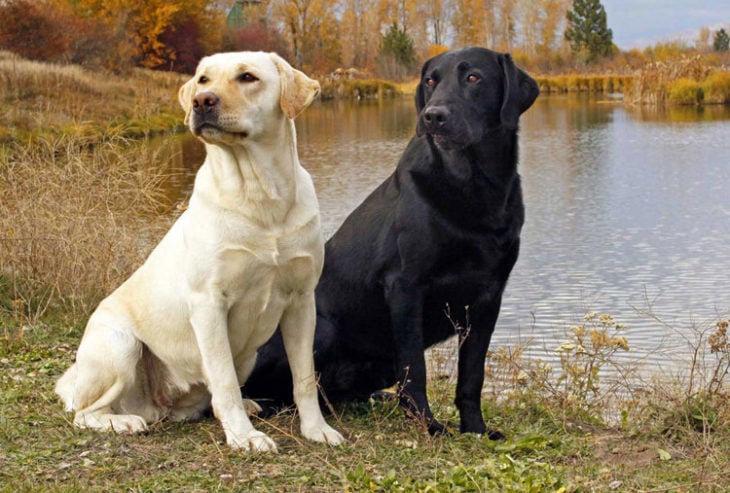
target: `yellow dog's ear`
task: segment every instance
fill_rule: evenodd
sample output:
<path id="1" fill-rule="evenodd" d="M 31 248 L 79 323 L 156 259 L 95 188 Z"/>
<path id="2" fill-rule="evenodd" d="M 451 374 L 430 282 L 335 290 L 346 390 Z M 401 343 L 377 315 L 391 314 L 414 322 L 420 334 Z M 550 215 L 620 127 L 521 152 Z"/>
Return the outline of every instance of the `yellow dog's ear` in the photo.
<path id="1" fill-rule="evenodd" d="M 190 116 L 192 108 L 192 100 L 194 95 L 195 89 L 195 83 L 196 77 L 194 76 L 179 89 L 178 96 L 179 101 L 181 105 L 185 112 L 184 124 L 187 126 L 189 124 Z"/>
<path id="2" fill-rule="evenodd" d="M 319 82 L 310 78 L 300 71 L 295 69 L 281 57 L 275 53 L 271 53 L 272 59 L 277 67 L 280 76 L 281 84 L 280 105 L 283 112 L 288 118 L 293 119 L 298 115 L 312 102 L 319 92 L 320 88 Z"/>

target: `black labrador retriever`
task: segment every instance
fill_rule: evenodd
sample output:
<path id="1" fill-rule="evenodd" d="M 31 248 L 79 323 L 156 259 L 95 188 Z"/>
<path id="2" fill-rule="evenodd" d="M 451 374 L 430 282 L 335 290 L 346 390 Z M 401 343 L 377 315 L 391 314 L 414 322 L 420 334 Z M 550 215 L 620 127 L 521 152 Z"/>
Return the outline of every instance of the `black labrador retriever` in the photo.
<path id="1" fill-rule="evenodd" d="M 458 376 L 455 402 L 460 412 L 460 431 L 500 437 L 501 433 L 487 431 L 480 406 L 486 352 L 497 320 L 503 291 L 518 254 L 524 210 L 517 164 L 518 117 L 532 105 L 539 92 L 536 82 L 515 66 L 510 56 L 475 47 L 443 53 L 424 63 L 416 97 L 418 126 L 396 169 L 348 218 L 326 245 L 324 270 L 316 292 L 317 324 L 315 339 L 315 362 L 323 392 L 330 402 L 366 399 L 374 392 L 398 384 L 399 403 L 410 414 L 424 420 L 431 434 L 448 433 L 445 427 L 434 419 L 427 400 L 424 349 L 457 334 L 459 339 Z M 291 399 L 291 378 L 281 338 L 278 334 L 259 350 L 258 362 L 243 391 L 247 397 L 285 402 Z"/>

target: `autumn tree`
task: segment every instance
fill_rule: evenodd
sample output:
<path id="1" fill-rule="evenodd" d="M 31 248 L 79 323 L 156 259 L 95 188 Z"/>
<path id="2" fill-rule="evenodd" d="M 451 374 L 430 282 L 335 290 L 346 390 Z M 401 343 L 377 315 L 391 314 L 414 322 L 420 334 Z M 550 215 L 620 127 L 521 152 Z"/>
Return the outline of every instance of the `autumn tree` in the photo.
<path id="1" fill-rule="evenodd" d="M 450 20 L 451 0 L 427 0 L 424 4 L 425 12 L 431 38 L 431 44 L 436 45 L 446 45 L 448 26 Z"/>
<path id="2" fill-rule="evenodd" d="M 339 64 L 341 50 L 338 37 L 338 25 L 334 13 L 335 3 L 325 0 L 273 0 L 272 5 L 272 12 L 275 20 L 281 24 L 289 39 L 293 58 L 292 63 L 299 68 L 311 71 L 316 67 L 321 70 L 330 70 Z"/>
<path id="3" fill-rule="evenodd" d="M 28 0 L 16 0 L 0 3 L 0 18 L 5 19 L 0 25 L 0 47 L 14 52 L 26 58 L 40 60 L 60 60 L 68 53 L 71 41 L 62 24 L 54 19 L 55 15 L 49 15 L 48 7 Z"/>
<path id="4" fill-rule="evenodd" d="M 285 37 L 279 30 L 274 28 L 264 19 L 249 23 L 242 27 L 227 31 L 222 49 L 226 51 L 260 51 L 275 52 L 286 59 L 291 59 L 291 54 L 289 44 Z"/>
<path id="5" fill-rule="evenodd" d="M 270 3 L 266 0 L 235 0 L 233 7 L 228 9 L 226 24 L 220 50 L 225 51 L 260 51 L 275 52 L 286 59 L 291 59 L 291 54 L 287 39 L 268 15 Z"/>
<path id="6" fill-rule="evenodd" d="M 571 48 L 574 53 L 584 57 L 590 62 L 601 56 L 610 54 L 612 47 L 612 31 L 608 28 L 606 12 L 600 0 L 573 0 L 572 9 L 566 15 L 569 25 L 564 34 L 566 40 L 570 42 Z"/>
<path id="7" fill-rule="evenodd" d="M 211 2 L 207 0 L 149 0 L 145 2 L 130 0 L 49 0 L 58 3 L 65 3 L 80 18 L 96 20 L 104 24 L 114 45 L 107 48 L 113 55 L 109 61 L 113 68 L 119 68 L 126 63 L 152 68 L 175 68 L 177 59 L 181 56 L 189 61 L 203 53 L 206 47 L 212 47 L 218 41 L 221 25 L 221 10 L 209 8 Z"/>
<path id="8" fill-rule="evenodd" d="M 541 15 L 543 11 L 541 6 L 539 0 L 529 0 L 520 2 L 523 50 L 534 57 L 537 49 L 538 41 L 540 35 Z M 504 48 L 505 51 L 510 51 L 512 46 L 512 39 L 511 35 L 508 44 Z M 514 23 L 513 19 L 510 24 Z"/>
<path id="9" fill-rule="evenodd" d="M 340 7 L 342 11 L 340 26 L 342 53 L 342 63 L 348 67 L 357 67 L 365 69 L 374 69 L 377 61 L 379 42 L 381 38 L 380 27 L 380 17 L 378 11 L 378 0 L 342 0 Z"/>
<path id="10" fill-rule="evenodd" d="M 406 33 L 413 30 L 417 21 L 419 1 L 414 0 L 379 0 L 378 10 L 382 24 L 388 26 L 389 30 L 391 26 L 396 25 L 402 31 Z"/>
<path id="11" fill-rule="evenodd" d="M 183 15 L 180 19 L 163 31 L 158 38 L 159 42 L 167 48 L 166 52 L 152 68 L 162 68 L 183 73 L 193 73 L 197 66 L 198 62 L 205 53 L 202 41 L 201 25 L 192 17 Z"/>
<path id="12" fill-rule="evenodd" d="M 547 62 L 553 53 L 560 45 L 568 8 L 570 0 L 520 0 L 518 5 L 519 19 L 514 21 L 520 25 L 522 42 L 521 49 L 530 56 Z M 512 43 L 505 49 L 509 51 Z"/>
<path id="13" fill-rule="evenodd" d="M 710 44 L 711 29 L 706 26 L 701 28 L 698 34 L 698 38 L 696 44 L 697 50 L 703 50 L 707 49 Z"/>
<path id="14" fill-rule="evenodd" d="M 491 24 L 491 43 L 494 48 L 501 51 L 512 51 L 514 42 L 516 35 L 518 5 L 517 0 L 503 0 L 491 2 L 494 12 Z"/>
<path id="15" fill-rule="evenodd" d="M 27 58 L 48 61 L 82 64 L 88 66 L 104 66 L 110 54 L 111 37 L 103 24 L 92 19 L 80 18 L 66 3 L 53 1 L 33 2 L 26 0 L 13 0 L 0 3 L 0 18 L 14 21 L 0 23 L 0 47 L 7 49 Z"/>
<path id="16" fill-rule="evenodd" d="M 452 21 L 455 34 L 455 44 L 460 47 L 467 46 L 481 46 L 485 45 L 487 20 L 487 10 L 483 7 L 484 0 L 453 0 L 453 4 L 454 12 L 452 16 Z"/>

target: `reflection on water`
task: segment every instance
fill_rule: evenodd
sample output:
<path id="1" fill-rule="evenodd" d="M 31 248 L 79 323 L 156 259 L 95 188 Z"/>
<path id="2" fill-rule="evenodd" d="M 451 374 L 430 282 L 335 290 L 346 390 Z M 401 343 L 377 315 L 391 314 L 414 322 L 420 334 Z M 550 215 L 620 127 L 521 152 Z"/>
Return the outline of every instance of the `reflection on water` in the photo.
<path id="1" fill-rule="evenodd" d="M 508 342 L 509 327 L 517 326 L 554 347 L 565 325 L 578 322 L 585 311 L 607 312 L 629 325 L 626 335 L 634 349 L 627 357 L 644 354 L 656 365 L 672 354 L 686 354 L 691 321 L 704 326 L 730 310 L 730 194 L 726 193 L 730 178 L 727 139 L 730 134 L 730 111 L 726 108 L 677 108 L 667 111 L 569 99 L 544 98 L 523 117 L 520 170 L 524 180 L 527 220 L 524 231 L 522 252 L 505 296 L 501 330 L 494 337 L 501 343 Z M 669 325 L 661 324 L 640 312 L 651 312 Z M 534 316 L 534 329 L 527 315 L 531 312 Z"/>
<path id="2" fill-rule="evenodd" d="M 725 107 L 655 109 L 626 107 L 620 103 L 554 96 L 541 98 L 522 118 L 520 172 L 523 178 L 527 215 L 523 234 L 522 251 L 506 291 L 494 345 L 509 345 L 530 338 L 539 346 L 556 347 L 569 326 L 581 322 L 586 311 L 606 312 L 628 325 L 625 334 L 633 348 L 625 358 L 645 358 L 653 365 L 686 353 L 691 322 L 704 327 L 730 312 L 730 160 L 728 156 L 730 109 Z M 415 127 L 415 107 L 410 99 L 384 102 L 316 104 L 297 119 L 300 158 L 315 179 L 326 237 L 330 237 L 348 213 L 393 170 Z M 190 186 L 192 173 L 203 158 L 200 146 L 187 136 L 174 146 L 177 161 L 186 163 L 188 174 L 175 183 L 171 194 L 183 194 Z M 667 324 L 660 323 L 643 313 L 649 311 Z"/>

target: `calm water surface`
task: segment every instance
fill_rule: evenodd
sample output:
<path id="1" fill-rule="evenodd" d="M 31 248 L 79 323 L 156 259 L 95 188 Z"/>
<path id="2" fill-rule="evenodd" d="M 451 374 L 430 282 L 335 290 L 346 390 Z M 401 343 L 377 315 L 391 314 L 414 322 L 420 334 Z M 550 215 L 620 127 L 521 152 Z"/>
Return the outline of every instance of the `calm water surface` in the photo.
<path id="1" fill-rule="evenodd" d="M 523 179 L 526 213 L 521 252 L 506 291 L 493 345 L 511 345 L 518 341 L 533 340 L 532 349 L 545 356 L 542 346 L 553 349 L 563 341 L 568 327 L 581 322 L 586 312 L 609 313 L 629 327 L 624 331 L 632 350 L 621 357 L 648 363 L 649 368 L 689 356 L 687 338 L 692 338 L 692 324 L 705 329 L 730 313 L 730 108 L 683 108 L 666 111 L 627 107 L 615 101 L 543 96 L 521 119 L 520 172 Z M 318 192 L 326 238 L 330 236 L 353 208 L 392 171 L 414 130 L 415 110 L 410 99 L 376 103 L 322 103 L 309 108 L 297 121 L 300 159 L 313 176 Z M 171 193 L 182 195 L 189 191 L 192 173 L 203 157 L 200 146 L 187 136 L 174 144 L 174 166 L 185 165 L 189 171 L 173 183 Z"/>

